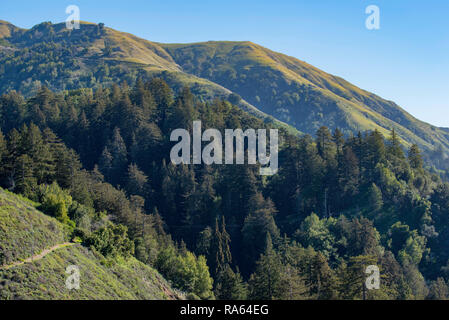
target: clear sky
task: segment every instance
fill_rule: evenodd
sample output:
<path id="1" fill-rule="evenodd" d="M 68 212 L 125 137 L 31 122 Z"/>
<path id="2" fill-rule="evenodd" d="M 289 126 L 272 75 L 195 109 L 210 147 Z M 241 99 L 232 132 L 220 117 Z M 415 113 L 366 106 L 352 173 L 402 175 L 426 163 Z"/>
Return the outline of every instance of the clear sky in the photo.
<path id="1" fill-rule="evenodd" d="M 107 26 L 158 42 L 195 42 L 211 40 L 248 40 L 280 52 L 299 58 L 328 72 L 342 77 L 358 86 L 395 102 L 421 120 L 437 125 L 449 127 L 449 0 L 278 0 L 274 1 L 256 0 L 189 0 L 122 0 L 118 1 L 112 0 L 0 0 L 0 19 L 8 21 L 20 27 L 27 28 L 44 21 L 63 22 L 66 18 L 65 8 L 72 3 L 80 8 L 81 20 L 93 22 L 103 22 Z M 380 10 L 380 30 L 368 30 L 365 26 L 366 15 L 365 8 L 369 5 L 377 5 Z"/>

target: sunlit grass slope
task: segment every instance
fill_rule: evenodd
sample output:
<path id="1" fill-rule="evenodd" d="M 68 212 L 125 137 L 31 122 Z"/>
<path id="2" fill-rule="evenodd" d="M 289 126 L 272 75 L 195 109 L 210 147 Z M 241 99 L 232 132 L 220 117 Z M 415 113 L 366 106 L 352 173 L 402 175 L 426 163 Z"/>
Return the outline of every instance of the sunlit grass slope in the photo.
<path id="1" fill-rule="evenodd" d="M 251 42 L 210 41 L 212 42 L 185 44 L 162 44 L 184 71 L 213 81 L 241 95 L 244 99 L 264 112 L 292 125 L 302 132 L 313 134 L 322 124 L 331 128 L 339 127 L 348 133 L 377 129 L 385 135 L 394 127 L 407 147 L 414 142 L 426 149 L 433 149 L 439 144 L 449 152 L 449 132 L 418 120 L 394 103 L 357 87 L 342 78 L 327 73 L 301 60 L 273 51 Z"/>
<path id="2" fill-rule="evenodd" d="M 68 241 L 68 234 L 61 223 L 37 210 L 34 203 L 24 198 L 0 189 L 0 259 L 0 300 L 5 299 L 178 299 L 183 298 L 182 294 L 172 289 L 165 279 L 154 269 L 133 258 L 125 260 L 109 261 L 99 254 L 93 252 L 79 244 L 71 246 L 63 247 L 48 254 L 38 260 L 5 269 L 4 267 L 41 253 L 43 250 Z M 79 267 L 81 280 L 79 290 L 69 290 L 64 286 L 68 275 L 64 272 L 69 265 L 75 265 Z"/>

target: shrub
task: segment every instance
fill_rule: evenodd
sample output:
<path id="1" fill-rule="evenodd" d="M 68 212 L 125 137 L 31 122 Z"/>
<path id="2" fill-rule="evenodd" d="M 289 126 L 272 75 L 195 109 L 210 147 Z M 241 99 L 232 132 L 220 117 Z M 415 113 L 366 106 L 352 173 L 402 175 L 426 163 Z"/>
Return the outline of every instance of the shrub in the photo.
<path id="1" fill-rule="evenodd" d="M 126 258 L 127 258 L 134 254 L 134 244 L 128 237 L 127 231 L 127 227 L 122 225 L 109 225 L 109 226 L 101 228 L 94 233 L 85 240 L 85 245 L 94 247 L 98 251 L 105 257 L 110 257 L 115 258 L 120 256 Z"/>
<path id="2" fill-rule="evenodd" d="M 59 221 L 63 223 L 72 227 L 75 227 L 75 223 L 69 218 L 68 213 L 68 209 L 72 203 L 72 198 L 67 192 L 60 188 L 56 182 L 54 182 L 50 185 L 39 185 L 39 200 L 41 204 L 38 209 L 45 213 L 54 217 Z"/>

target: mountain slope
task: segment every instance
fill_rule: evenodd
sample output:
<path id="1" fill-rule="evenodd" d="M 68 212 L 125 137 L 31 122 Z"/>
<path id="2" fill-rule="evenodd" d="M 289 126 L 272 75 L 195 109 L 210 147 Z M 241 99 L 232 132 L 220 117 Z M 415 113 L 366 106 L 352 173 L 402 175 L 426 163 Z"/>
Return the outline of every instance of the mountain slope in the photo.
<path id="1" fill-rule="evenodd" d="M 159 44 L 137 37 L 128 33 L 120 32 L 104 26 L 86 22 L 81 23 L 80 29 L 67 30 L 65 23 L 53 24 L 46 22 L 39 24 L 28 30 L 20 29 L 5 21 L 0 21 L 0 92 L 6 92 L 12 90 L 20 91 L 25 95 L 29 95 L 36 91 L 42 84 L 55 91 L 83 88 L 97 88 L 101 86 L 108 86 L 125 80 L 129 83 L 133 83 L 137 78 L 162 77 L 175 91 L 187 85 L 195 95 L 204 100 L 211 100 L 215 98 L 227 99 L 232 92 L 222 86 L 211 81 L 185 72 Z M 243 109 L 261 118 L 270 118 L 243 99 L 235 103 Z M 287 126 L 277 121 L 281 126 Z"/>
<path id="2" fill-rule="evenodd" d="M 54 245 L 68 241 L 68 233 L 63 226 L 55 219 L 43 214 L 36 209 L 31 201 L 16 195 L 10 193 L 0 188 L 0 266 L 10 264 L 17 261 L 22 260 L 39 253 L 43 250 Z"/>
<path id="3" fill-rule="evenodd" d="M 167 282 L 157 271 L 133 258 L 110 265 L 104 262 L 103 257 L 79 245 L 59 246 L 51 252 L 45 252 L 44 250 L 67 241 L 67 234 L 63 225 L 55 219 L 44 214 L 35 209 L 34 204 L 28 200 L 0 189 L 0 299 L 73 299 L 177 299 L 182 298 L 181 294 L 171 288 Z M 80 290 L 69 290 L 64 286 L 68 275 L 64 272 L 69 265 L 75 265 L 79 267 L 80 273 Z M 5 268 L 9 264 L 42 254 L 31 262 Z"/>
<path id="4" fill-rule="evenodd" d="M 215 41 L 189 44 L 168 44 L 156 43 L 105 27 L 101 24 L 83 22 L 79 30 L 67 30 L 64 23 L 56 24 L 42 23 L 28 30 L 18 28 L 6 22 L 0 21 L 0 92 L 19 90 L 26 95 L 33 93 L 42 83 L 54 90 L 63 90 L 87 87 L 92 88 L 111 85 L 125 80 L 130 84 L 138 78 L 161 77 L 175 90 L 188 85 L 197 97 L 206 101 L 216 98 L 230 98 L 232 93 L 236 93 L 231 100 L 241 108 L 267 121 L 274 121 L 283 127 L 296 128 L 299 132 L 314 134 L 319 127 L 324 125 L 332 129 L 339 127 L 347 134 L 376 129 L 386 136 L 394 127 L 406 148 L 415 143 L 425 150 L 434 150 L 440 145 L 444 153 L 449 154 L 449 129 L 436 127 L 418 120 L 394 103 L 357 87 L 342 78 L 331 75 L 295 58 L 276 52 L 250 42 Z"/>
<path id="5" fill-rule="evenodd" d="M 125 262 L 117 263 L 111 266 L 107 266 L 101 263 L 101 260 L 90 251 L 80 246 L 72 246 L 60 249 L 37 261 L 19 266 L 6 270 L 0 270 L 0 300 L 7 299 L 63 299 L 98 299 L 102 300 L 121 299 L 179 299 L 181 296 L 169 286 L 162 276 L 153 269 L 132 258 Z M 69 290 L 64 286 L 68 275 L 64 272 L 69 265 L 75 265 L 79 267 L 80 275 L 80 290 Z"/>
<path id="6" fill-rule="evenodd" d="M 0 20 L 0 39 L 4 38 L 8 38 L 11 37 L 15 33 L 20 32 L 21 29 L 17 27 L 6 21 Z"/>
<path id="7" fill-rule="evenodd" d="M 184 71 L 213 81 L 239 94 L 250 103 L 256 106 L 262 111 L 290 124 L 305 133 L 314 134 L 320 126 L 325 125 L 333 129 L 339 127 L 348 133 L 352 132 L 377 129 L 385 135 L 394 127 L 407 147 L 414 142 L 427 149 L 432 149 L 440 143 L 445 150 L 449 151 L 449 133 L 447 129 L 435 127 L 416 119 L 394 103 L 383 99 L 351 84 L 343 79 L 326 73 L 300 60 L 270 50 L 250 42 L 207 42 L 190 44 L 166 44 L 160 45 L 169 52 Z"/>

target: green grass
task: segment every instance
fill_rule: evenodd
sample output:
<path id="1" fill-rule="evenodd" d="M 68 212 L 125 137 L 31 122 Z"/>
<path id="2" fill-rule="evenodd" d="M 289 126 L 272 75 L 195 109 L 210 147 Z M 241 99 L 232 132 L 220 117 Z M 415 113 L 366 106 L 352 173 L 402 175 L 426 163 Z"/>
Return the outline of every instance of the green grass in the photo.
<path id="1" fill-rule="evenodd" d="M 38 211 L 32 201 L 6 191 L 0 188 L 0 265 L 7 264 L 25 259 L 57 244 L 63 243 L 68 240 L 68 234 L 64 226 L 55 219 L 44 214 Z"/>
<path id="2" fill-rule="evenodd" d="M 48 254 L 41 259 L 15 266 L 8 269 L 0 268 L 0 300 L 5 299 L 177 299 L 184 298 L 182 294 L 172 289 L 165 279 L 154 269 L 133 258 L 127 260 L 107 261 L 103 256 L 77 244 L 77 245 L 63 247 Z M 62 224 L 53 218 L 42 213 L 35 208 L 37 204 L 27 199 L 4 190 L 0 188 L 0 256 L 4 260 L 0 265 L 6 265 L 21 261 L 32 256 L 40 253 L 45 249 L 66 242 L 68 238 L 68 234 Z M 65 271 L 68 265 L 76 265 L 80 268 L 81 280 L 81 286 L 79 290 L 68 290 L 65 286 L 66 275 Z"/>
<path id="3" fill-rule="evenodd" d="M 133 258 L 117 262 L 111 266 L 105 264 L 101 256 L 96 255 L 86 248 L 79 245 L 60 249 L 49 254 L 42 259 L 6 270 L 0 270 L 0 300 L 11 299 L 31 299 L 36 300 L 40 299 L 77 300 L 101 300 L 134 299 L 144 300 L 179 299 L 183 298 L 182 294 L 172 289 L 158 272 Z M 67 289 L 65 283 L 68 275 L 64 272 L 69 265 L 77 265 L 80 272 L 80 289 Z"/>

